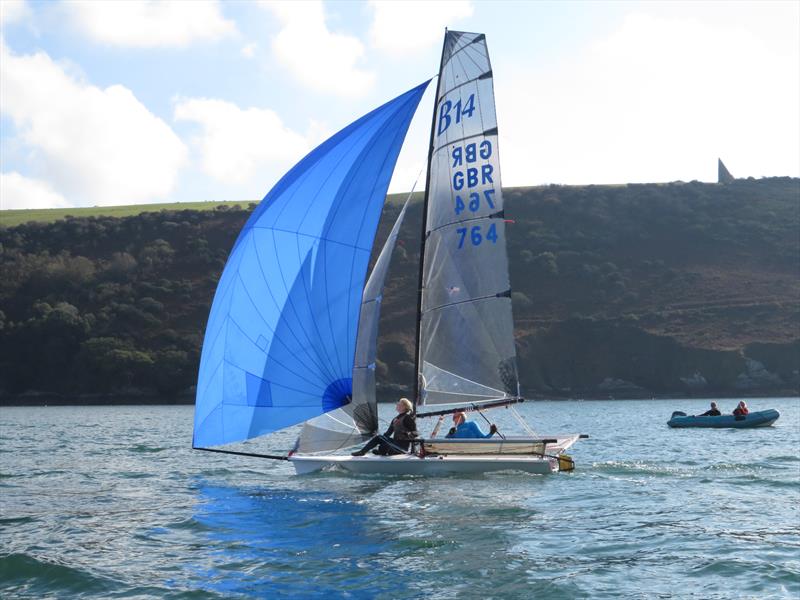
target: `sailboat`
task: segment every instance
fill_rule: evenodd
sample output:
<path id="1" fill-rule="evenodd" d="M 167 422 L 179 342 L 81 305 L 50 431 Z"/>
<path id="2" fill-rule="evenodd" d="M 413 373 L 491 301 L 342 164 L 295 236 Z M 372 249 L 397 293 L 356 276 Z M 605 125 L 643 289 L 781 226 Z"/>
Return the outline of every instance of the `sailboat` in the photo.
<path id="1" fill-rule="evenodd" d="M 412 118 L 430 79 L 353 122 L 308 154 L 279 181 L 256 208 L 238 236 L 219 281 L 206 328 L 197 386 L 193 448 L 287 460 L 302 474 L 333 466 L 359 473 L 419 474 L 430 475 L 515 470 L 541 474 L 573 469 L 574 462 L 564 453 L 581 435 L 539 436 L 520 419 L 526 436 L 479 439 L 454 439 L 436 437 L 443 418 L 454 411 L 480 411 L 510 407 L 522 401 L 515 352 L 492 71 L 484 34 L 446 31 L 437 85 L 428 157 L 421 243 L 416 338 L 416 374 L 413 397 L 417 419 L 438 418 L 430 435 L 414 441 L 407 453 L 390 456 L 351 456 L 348 450 L 378 433 L 375 371 L 379 317 L 385 278 L 408 202 L 403 206 L 367 280 L 368 264 L 391 175 Z M 228 450 L 219 447 L 252 439 L 301 423 L 303 428 L 294 447 L 282 456 Z"/>

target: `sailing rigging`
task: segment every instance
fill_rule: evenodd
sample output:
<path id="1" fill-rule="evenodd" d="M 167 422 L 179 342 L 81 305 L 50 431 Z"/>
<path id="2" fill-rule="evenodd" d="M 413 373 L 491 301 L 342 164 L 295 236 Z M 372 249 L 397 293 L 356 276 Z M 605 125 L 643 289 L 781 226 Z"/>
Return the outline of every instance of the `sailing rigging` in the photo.
<path id="1" fill-rule="evenodd" d="M 244 226 L 224 270 L 212 306 L 203 347 L 195 413 L 194 446 L 200 449 L 249 439 L 304 422 L 296 447 L 287 455 L 299 474 L 336 464 L 353 472 L 430 474 L 514 469 L 537 473 L 571 469 L 572 460 L 563 453 L 581 436 L 537 437 L 523 421 L 528 436 L 473 440 L 415 439 L 408 453 L 392 456 L 353 456 L 339 452 L 376 434 L 375 366 L 379 316 L 384 282 L 406 206 L 402 210 L 365 286 L 366 270 L 388 184 L 412 116 L 429 82 L 425 82 L 352 123 L 302 159 L 267 195 Z M 454 407 L 417 413 L 420 418 L 461 410 L 482 410 L 522 402 L 515 349 L 492 71 L 484 34 L 446 31 L 431 127 L 421 243 L 415 358 L 415 407 Z"/>

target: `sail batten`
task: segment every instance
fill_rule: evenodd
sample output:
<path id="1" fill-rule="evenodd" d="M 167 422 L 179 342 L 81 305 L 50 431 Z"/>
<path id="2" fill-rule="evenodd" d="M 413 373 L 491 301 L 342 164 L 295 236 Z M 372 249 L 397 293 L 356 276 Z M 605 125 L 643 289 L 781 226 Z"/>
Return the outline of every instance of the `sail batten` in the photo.
<path id="1" fill-rule="evenodd" d="M 371 249 L 392 171 L 412 117 L 428 81 L 380 107 L 343 129 L 306 156 L 275 185 L 255 210 L 237 238 L 220 280 L 208 321 L 198 381 L 195 415 L 194 446 L 203 447 L 245 440 L 310 419 L 348 404 L 352 398 L 354 357 L 360 303 Z"/>

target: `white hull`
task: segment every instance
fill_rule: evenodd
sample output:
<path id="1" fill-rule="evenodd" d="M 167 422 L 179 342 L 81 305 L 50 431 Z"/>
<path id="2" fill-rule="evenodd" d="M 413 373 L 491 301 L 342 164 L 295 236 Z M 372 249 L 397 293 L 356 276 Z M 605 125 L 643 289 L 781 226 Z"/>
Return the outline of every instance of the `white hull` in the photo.
<path id="1" fill-rule="evenodd" d="M 353 473 L 364 474 L 416 475 L 433 476 L 456 474 L 473 474 L 497 471 L 519 471 L 537 474 L 550 474 L 559 470 L 558 460 L 546 457 L 496 456 L 442 456 L 423 458 L 411 455 L 381 456 L 330 456 L 294 455 L 288 458 L 293 464 L 298 474 L 304 474 L 334 466 L 342 468 Z"/>

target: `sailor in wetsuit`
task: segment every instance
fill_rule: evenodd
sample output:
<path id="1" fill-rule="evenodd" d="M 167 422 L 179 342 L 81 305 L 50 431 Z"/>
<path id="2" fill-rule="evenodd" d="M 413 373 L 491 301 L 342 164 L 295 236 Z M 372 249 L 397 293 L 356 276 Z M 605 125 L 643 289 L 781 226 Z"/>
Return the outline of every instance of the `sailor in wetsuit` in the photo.
<path id="1" fill-rule="evenodd" d="M 466 415 L 462 410 L 453 414 L 453 421 L 454 425 L 449 431 L 445 438 L 489 438 L 497 432 L 496 426 L 491 424 L 489 433 L 485 434 L 475 422 L 466 420 Z"/>
<path id="2" fill-rule="evenodd" d="M 385 455 L 401 454 L 407 452 L 411 441 L 418 436 L 415 419 L 413 413 L 413 404 L 406 398 L 401 398 L 396 405 L 397 414 L 384 434 L 375 436 L 361 449 L 352 453 L 352 456 L 362 456 L 372 449 L 374 454 Z"/>
<path id="3" fill-rule="evenodd" d="M 716 402 L 712 401 L 710 406 L 711 406 L 710 410 L 707 411 L 698 416 L 718 416 L 722 415 L 718 408 Z"/>

